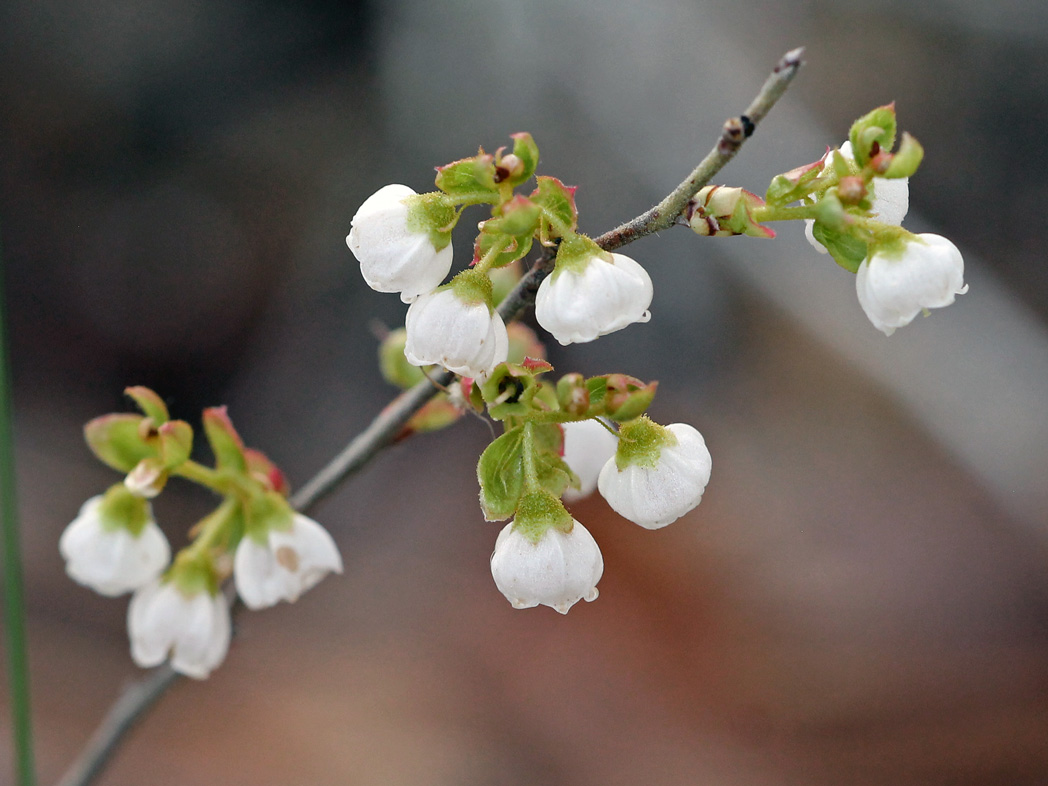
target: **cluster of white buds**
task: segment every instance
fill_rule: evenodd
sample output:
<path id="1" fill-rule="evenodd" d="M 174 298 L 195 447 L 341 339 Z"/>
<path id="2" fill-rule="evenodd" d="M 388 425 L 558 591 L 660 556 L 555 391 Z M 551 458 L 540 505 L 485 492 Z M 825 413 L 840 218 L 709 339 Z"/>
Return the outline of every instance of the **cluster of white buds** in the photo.
<path id="1" fill-rule="evenodd" d="M 643 416 L 656 387 L 618 373 L 588 380 L 569 374 L 555 388 L 537 377 L 552 369 L 532 336 L 520 352 L 495 308 L 493 274 L 513 269 L 537 241 L 554 255 L 554 267 L 536 291 L 535 316 L 539 325 L 563 345 L 588 342 L 651 318 L 653 283 L 644 268 L 628 256 L 607 252 L 578 231 L 574 190 L 552 177 L 536 176 L 536 188 L 526 196 L 514 192 L 534 175 L 539 152 L 529 134 L 516 134 L 512 154 L 479 155 L 438 168 L 436 192 L 419 195 L 404 186 L 386 186 L 365 201 L 352 220 L 347 243 L 359 261 L 365 282 L 378 291 L 399 291 L 409 305 L 403 330 L 384 338 L 379 357 L 385 378 L 403 388 L 423 378 L 409 368 L 437 364 L 465 378 L 432 402 L 408 428 L 429 430 L 453 422 L 456 411 L 474 408 L 505 424 L 505 433 L 489 445 L 478 463 L 482 509 L 489 520 L 511 519 L 498 536 L 490 567 L 497 586 L 517 609 L 545 605 L 564 613 L 580 600 L 595 600 L 604 562 L 593 536 L 563 506 L 599 489 L 614 509 L 647 529 L 662 527 L 697 506 L 709 479 L 711 458 L 699 433 L 684 424 L 662 427 Z M 764 203 L 742 189 L 724 189 L 702 202 L 710 223 L 768 237 L 774 233 L 749 221 L 748 212 Z M 450 234 L 465 207 L 478 204 L 491 205 L 491 217 L 480 223 L 471 266 L 441 286 L 450 264 Z"/>
<path id="2" fill-rule="evenodd" d="M 648 322 L 653 285 L 645 269 L 626 255 L 607 253 L 578 231 L 574 192 L 554 178 L 537 177 L 537 188 L 527 197 L 513 191 L 533 176 L 539 152 L 529 134 L 516 134 L 513 153 L 480 154 L 439 168 L 436 183 L 438 191 L 420 195 L 404 185 L 386 185 L 367 199 L 352 218 L 347 244 L 358 260 L 364 280 L 376 291 L 397 292 L 410 304 L 406 319 L 405 357 L 416 366 L 439 365 L 455 373 L 482 380 L 507 358 L 506 326 L 494 307 L 490 274 L 524 257 L 535 240 L 556 250 L 555 269 L 541 284 L 536 299 L 536 321 L 562 344 L 588 342 L 637 322 Z M 472 266 L 441 287 L 451 267 L 451 233 L 466 205 L 491 204 L 492 217 L 480 224 Z"/>
<path id="3" fill-rule="evenodd" d="M 740 188 L 709 186 L 700 190 L 688 204 L 685 215 L 692 229 L 701 236 L 749 235 L 770 238 L 775 234 L 760 222 L 804 219 L 806 239 L 821 253 L 829 253 L 840 266 L 855 274 L 858 301 L 872 324 L 887 335 L 910 323 L 919 313 L 953 304 L 956 295 L 968 291 L 963 279 L 963 259 L 958 249 L 947 239 L 931 234 L 913 235 L 900 227 L 908 209 L 908 180 L 920 165 L 924 151 L 914 138 L 904 133 L 897 150 L 893 152 L 897 128 L 894 104 L 875 109 L 853 123 L 848 140 L 818 160 L 774 177 L 763 199 Z"/>
<path id="4" fill-rule="evenodd" d="M 201 680 L 223 661 L 231 639 L 230 606 L 220 586 L 231 565 L 236 588 L 248 609 L 258 609 L 296 599 L 330 572 L 342 572 L 342 560 L 331 536 L 316 522 L 291 510 L 286 500 L 287 488 L 280 471 L 262 453 L 244 447 L 222 407 L 204 411 L 204 429 L 216 457 L 215 470 L 189 460 L 193 430 L 183 421 L 171 421 L 163 401 L 150 389 L 135 386 L 127 391 L 145 414 L 112 414 L 93 420 L 84 428 L 88 444 L 101 460 L 126 474 L 125 481 L 87 501 L 62 535 L 58 546 L 71 578 L 109 597 L 133 592 L 127 619 L 132 657 L 142 667 L 153 667 L 169 659 L 174 670 Z M 172 474 L 198 482 L 224 496 L 224 502 L 194 527 L 195 540 L 178 554 L 172 566 L 169 542 L 156 524 L 148 498 L 156 495 Z"/>
<path id="5" fill-rule="evenodd" d="M 829 151 L 818 163 L 816 183 L 820 183 L 816 204 L 817 216 L 806 221 L 806 235 L 810 243 L 822 253 L 830 252 L 839 263 L 856 273 L 856 291 L 860 305 L 874 327 L 890 336 L 896 329 L 909 324 L 919 313 L 953 304 L 956 295 L 968 291 L 963 279 L 964 268 L 961 253 L 952 242 L 936 234 L 914 235 L 900 228 L 908 209 L 908 180 L 923 158 L 923 148 L 906 133 L 897 152 L 891 153 L 896 131 L 894 106 L 876 108 L 853 125 L 848 139 L 837 151 Z"/>
<path id="6" fill-rule="evenodd" d="M 701 434 L 691 426 L 678 423 L 663 427 L 642 416 L 623 424 L 618 437 L 591 420 L 564 424 L 564 461 L 580 478 L 579 494 L 599 485 L 600 494 L 619 515 L 647 529 L 660 529 L 697 507 L 710 479 L 712 460 Z M 597 597 L 596 585 L 604 569 L 598 546 L 587 529 L 540 495 L 538 503 L 525 497 L 518 506 L 516 518 L 501 531 L 491 558 L 491 572 L 498 588 L 516 609 L 547 605 L 564 614 L 580 599 L 591 601 Z M 589 485 L 597 458 L 603 462 L 596 481 Z M 566 530 L 558 526 L 560 519 L 571 521 Z M 598 430 L 611 439 L 601 437 Z"/>

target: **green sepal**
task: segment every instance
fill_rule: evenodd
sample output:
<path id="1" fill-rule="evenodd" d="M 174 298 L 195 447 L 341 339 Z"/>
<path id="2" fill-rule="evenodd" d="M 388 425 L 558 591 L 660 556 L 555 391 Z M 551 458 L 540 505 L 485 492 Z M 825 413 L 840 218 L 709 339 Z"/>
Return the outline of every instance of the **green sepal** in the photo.
<path id="1" fill-rule="evenodd" d="M 247 462 L 244 453 L 244 444 L 228 416 L 226 406 L 205 409 L 202 417 L 206 436 L 216 460 L 216 468 L 244 472 L 247 468 Z"/>
<path id="2" fill-rule="evenodd" d="M 213 555 L 209 552 L 190 549 L 185 549 L 176 557 L 173 565 L 163 580 L 174 584 L 184 597 L 191 598 L 204 592 L 214 597 L 220 590 L 220 579 Z"/>
<path id="3" fill-rule="evenodd" d="M 532 401 L 538 389 L 535 373 L 522 365 L 503 363 L 498 366 L 481 386 L 481 391 L 484 400 L 488 405 L 489 416 L 500 421 L 515 416 L 524 416 L 532 410 Z"/>
<path id="4" fill-rule="evenodd" d="M 477 470 L 480 487 L 480 504 L 486 520 L 493 521 L 506 519 L 512 516 L 515 512 L 524 487 L 523 455 L 524 445 L 524 427 L 516 427 L 506 432 L 488 445 L 479 458 Z"/>
<path id="5" fill-rule="evenodd" d="M 772 180 L 766 192 L 765 199 L 767 204 L 775 206 L 782 206 L 801 199 L 809 193 L 809 187 L 822 173 L 824 161 L 820 159 L 814 162 L 796 168 L 786 173 L 776 175 Z"/>
<path id="6" fill-rule="evenodd" d="M 408 206 L 407 227 L 411 232 L 423 232 L 427 234 L 436 251 L 441 251 L 450 244 L 452 237 L 452 231 L 458 220 L 459 214 L 451 200 L 441 193 L 431 192 L 426 194 L 409 195 L 401 201 Z"/>
<path id="7" fill-rule="evenodd" d="M 520 501 L 513 523 L 513 527 L 532 542 L 537 544 L 550 528 L 555 528 L 565 533 L 570 532 L 574 525 L 574 519 L 567 511 L 558 496 L 545 491 L 532 491 L 525 495 Z"/>
<path id="8" fill-rule="evenodd" d="M 525 131 L 509 135 L 514 139 L 513 153 L 520 161 L 522 165 L 521 170 L 510 175 L 505 180 L 514 188 L 528 181 L 535 173 L 539 159 L 539 150 L 531 135 Z"/>
<path id="9" fill-rule="evenodd" d="M 110 487 L 103 496 L 97 511 L 102 528 L 108 531 L 114 531 L 118 529 L 127 529 L 133 536 L 138 537 L 151 519 L 148 500 L 132 493 L 122 482 Z"/>
<path id="10" fill-rule="evenodd" d="M 404 354 L 407 333 L 405 328 L 398 328 L 387 334 L 381 341 L 379 345 L 379 369 L 382 377 L 388 382 L 402 389 L 407 389 L 424 380 L 426 376 L 422 368 L 409 363 Z"/>
<path id="11" fill-rule="evenodd" d="M 526 255 L 529 251 L 542 214 L 542 208 L 525 197 L 517 195 L 504 205 L 501 214 L 484 222 L 475 244 L 474 263 L 486 258 L 491 250 L 495 248 L 500 249 L 488 267 L 498 268 L 510 264 Z"/>
<path id="12" fill-rule="evenodd" d="M 823 245 L 838 265 L 852 273 L 856 273 L 860 265 L 867 255 L 867 245 L 864 241 L 845 230 L 833 228 L 817 219 L 813 225 L 812 231 L 815 239 Z"/>
<path id="13" fill-rule="evenodd" d="M 165 468 L 171 469 L 185 462 L 190 457 L 193 441 L 193 429 L 186 421 L 177 420 L 167 422 L 161 425 L 158 430 L 160 445 L 160 456 Z"/>
<path id="14" fill-rule="evenodd" d="M 483 413 L 485 409 L 485 404 L 481 390 L 480 385 L 476 380 L 472 380 L 469 386 L 467 399 L 474 412 Z"/>
<path id="15" fill-rule="evenodd" d="M 288 531 L 292 528 L 294 513 L 286 499 L 276 492 L 263 492 L 252 496 L 245 504 L 243 512 L 244 518 L 244 535 L 262 543 L 266 542 L 271 531 Z"/>
<path id="16" fill-rule="evenodd" d="M 677 445 L 677 439 L 669 429 L 656 423 L 645 415 L 634 420 L 622 424 L 619 429 L 619 440 L 615 457 L 616 465 L 621 472 L 629 466 L 656 468 L 663 447 Z"/>
<path id="17" fill-rule="evenodd" d="M 924 151 L 919 142 L 907 132 L 904 132 L 900 143 L 899 150 L 894 154 L 890 163 L 883 175 L 886 178 L 903 178 L 911 176 L 916 172 L 923 159 Z"/>
<path id="18" fill-rule="evenodd" d="M 850 130 L 849 135 L 855 161 L 862 167 L 868 163 L 874 143 L 878 143 L 880 150 L 889 151 L 894 147 L 897 128 L 895 108 L 894 103 L 874 109 L 854 122 Z"/>
<path id="19" fill-rule="evenodd" d="M 133 399 L 145 415 L 153 420 L 158 427 L 170 419 L 169 413 L 165 403 L 159 395 L 149 388 L 142 386 L 129 386 L 124 391 L 125 395 Z"/>
<path id="20" fill-rule="evenodd" d="M 642 415 L 650 405 L 656 393 L 658 382 L 645 383 L 639 379 L 622 374 L 612 374 L 606 376 L 606 385 L 602 403 L 605 414 L 613 420 L 620 422 L 630 421 Z"/>
<path id="21" fill-rule="evenodd" d="M 109 466 L 123 473 L 129 472 L 144 458 L 156 457 L 158 454 L 152 420 L 136 414 L 113 413 L 96 418 L 87 423 L 84 428 L 85 440 L 96 457 Z"/>
<path id="22" fill-rule="evenodd" d="M 263 488 L 273 491 L 284 497 L 288 495 L 290 489 L 284 474 L 275 463 L 266 456 L 262 451 L 251 448 L 245 448 L 243 452 L 247 463 L 247 471 Z"/>
<path id="23" fill-rule="evenodd" d="M 558 237 L 564 237 L 574 233 L 577 227 L 577 209 L 574 195 L 577 187 L 567 187 L 557 178 L 540 175 L 537 179 L 537 187 L 530 197 L 532 201 L 541 206 L 544 218 L 552 228 L 552 233 Z"/>
<path id="24" fill-rule="evenodd" d="M 446 286 L 452 288 L 459 300 L 468 305 L 484 303 L 492 310 L 493 306 L 492 299 L 493 287 L 487 275 L 473 268 L 468 268 L 455 276 Z"/>
<path id="25" fill-rule="evenodd" d="M 435 180 L 436 187 L 460 204 L 499 203 L 500 197 L 496 176 L 495 160 L 492 155 L 484 153 L 482 149 L 476 156 L 459 160 L 438 168 Z"/>

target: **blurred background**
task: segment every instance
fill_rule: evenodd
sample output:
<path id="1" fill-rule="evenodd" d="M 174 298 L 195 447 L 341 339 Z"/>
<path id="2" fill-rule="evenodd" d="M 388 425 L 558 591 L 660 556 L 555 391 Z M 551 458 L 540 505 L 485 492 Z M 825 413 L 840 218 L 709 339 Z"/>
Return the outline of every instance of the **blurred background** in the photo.
<path id="1" fill-rule="evenodd" d="M 478 419 L 395 446 L 313 512 L 338 540 L 347 568 L 293 605 L 241 616 L 229 659 L 206 683 L 181 682 L 131 736 L 100 784 L 572 784 L 1042 784 L 1048 782 L 1048 281 L 1044 129 L 1048 123 L 1048 5 L 1032 0 L 739 1 L 329 2 L 322 0 L 8 0 L 0 9 L 0 213 L 11 323 L 36 733 L 42 782 L 58 778 L 135 669 L 123 630 L 126 599 L 104 599 L 66 579 L 56 541 L 83 501 L 117 480 L 82 444 L 81 424 L 104 412 L 129 409 L 122 388 L 143 383 L 165 395 L 174 415 L 197 424 L 201 407 L 226 403 L 247 443 L 265 450 L 299 487 L 372 418 L 393 393 L 376 374 L 372 322 L 400 325 L 405 306 L 366 287 L 344 241 L 353 212 L 368 195 L 390 181 L 429 191 L 434 167 L 530 130 L 543 152 L 539 171 L 577 185 L 582 230 L 595 235 L 642 211 L 676 185 L 713 143 L 724 119 L 741 112 L 784 51 L 803 44 L 807 63 L 791 90 L 719 180 L 762 193 L 772 175 L 818 158 L 865 111 L 895 99 L 901 126 L 924 143 L 927 159 L 911 183 L 908 228 L 948 235 L 964 251 L 970 293 L 887 339 L 871 327 L 855 300 L 853 278 L 811 249 L 798 226 L 781 226 L 779 240 L 701 239 L 680 228 L 630 246 L 656 282 L 652 321 L 588 345 L 549 349 L 558 372 L 625 372 L 662 382 L 652 413 L 661 422 L 688 421 L 703 431 L 714 458 L 713 478 L 701 507 L 661 532 L 641 531 L 593 497 L 572 509 L 597 538 L 607 562 L 599 600 L 561 616 L 546 608 L 515 612 L 493 586 L 487 563 L 499 526 L 481 518 L 473 466 L 490 433 Z M 154 508 L 175 547 L 212 500 L 183 483 L 172 483 Z M 465 230 L 456 236 L 456 269 L 470 257 Z"/>

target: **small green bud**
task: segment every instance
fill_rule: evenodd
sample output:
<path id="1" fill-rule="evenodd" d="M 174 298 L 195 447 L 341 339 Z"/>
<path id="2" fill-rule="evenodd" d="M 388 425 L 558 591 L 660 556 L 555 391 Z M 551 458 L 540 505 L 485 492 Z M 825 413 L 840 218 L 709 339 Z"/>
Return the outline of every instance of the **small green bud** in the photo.
<path id="1" fill-rule="evenodd" d="M 426 378 L 422 368 L 409 363 L 405 357 L 404 350 L 406 343 L 407 333 L 405 328 L 399 328 L 388 333 L 381 341 L 379 347 L 379 367 L 382 377 L 391 384 L 402 389 L 409 389 Z"/>

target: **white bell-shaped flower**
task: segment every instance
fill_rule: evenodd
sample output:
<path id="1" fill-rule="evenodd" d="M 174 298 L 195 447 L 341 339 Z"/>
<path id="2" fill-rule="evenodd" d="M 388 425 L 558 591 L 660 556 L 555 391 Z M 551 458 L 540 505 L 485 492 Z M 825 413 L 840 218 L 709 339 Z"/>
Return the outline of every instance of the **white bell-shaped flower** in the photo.
<path id="1" fill-rule="evenodd" d="M 522 609 L 544 604 L 565 615 L 578 600 L 594 601 L 598 595 L 597 584 L 603 574 L 603 558 L 593 537 L 577 520 L 567 534 L 555 527 L 548 528 L 536 544 L 511 523 L 500 532 L 490 561 L 492 574 L 498 588 L 514 608 Z"/>
<path id="2" fill-rule="evenodd" d="M 599 475 L 598 486 L 601 494 L 613 509 L 624 517 L 648 529 L 657 529 L 667 525 L 696 507 L 700 502 L 711 475 L 712 459 L 701 434 L 689 424 L 677 423 L 662 427 L 671 435 L 663 438 L 660 445 L 637 463 L 630 463 L 620 470 L 615 457 L 607 462 Z M 620 440 L 628 440 L 629 423 L 620 432 Z"/>
<path id="3" fill-rule="evenodd" d="M 563 345 L 588 342 L 636 323 L 649 322 L 651 315 L 649 309 L 653 295 L 653 285 L 645 269 L 631 258 L 620 254 L 610 254 L 610 260 L 598 255 L 566 265 L 558 264 L 554 272 L 540 284 L 536 298 L 535 310 L 537 322 Z"/>
<path id="4" fill-rule="evenodd" d="M 608 460 L 614 457 L 618 443 L 617 436 L 596 420 L 589 419 L 581 421 L 564 423 L 562 427 L 564 436 L 563 447 L 563 459 L 580 480 L 580 489 L 568 487 L 561 498 L 566 502 L 573 502 L 587 497 L 596 490 L 598 478 L 601 470 Z"/>
<path id="5" fill-rule="evenodd" d="M 953 303 L 956 295 L 965 293 L 968 289 L 963 280 L 964 267 L 961 253 L 951 241 L 936 234 L 921 234 L 903 246 L 901 250 L 878 251 L 861 263 L 856 276 L 856 291 L 861 306 L 873 325 L 887 335 L 891 335 L 895 329 L 907 325 L 925 309 L 945 307 Z"/>
<path id="6" fill-rule="evenodd" d="M 186 595 L 173 580 L 168 582 L 154 581 L 134 593 L 128 611 L 128 629 L 131 642 L 131 654 L 136 664 L 144 668 L 160 665 L 170 656 L 172 669 L 194 679 L 205 679 L 224 659 L 230 643 L 231 627 L 229 608 L 225 597 L 220 591 L 213 595 L 205 589 Z"/>
<path id="7" fill-rule="evenodd" d="M 897 226 L 901 224 L 908 210 L 908 178 L 886 178 L 874 177 L 871 183 L 872 191 L 872 216 L 882 223 Z M 805 235 L 812 246 L 821 253 L 828 253 L 825 247 L 815 239 L 813 232 L 814 220 L 806 219 Z M 850 161 L 855 161 L 850 141 L 845 141 L 839 149 L 843 157 Z"/>
<path id="8" fill-rule="evenodd" d="M 415 191 L 405 185 L 391 184 L 382 188 L 364 202 L 353 217 L 347 245 L 360 263 L 361 273 L 370 287 L 378 292 L 399 292 L 404 303 L 411 303 L 420 295 L 430 292 L 440 285 L 450 271 L 453 251 L 450 242 L 438 251 L 427 228 L 415 219 L 405 199 L 416 195 Z"/>
<path id="9" fill-rule="evenodd" d="M 453 286 L 420 297 L 410 307 L 406 316 L 406 331 L 405 356 L 410 363 L 419 366 L 438 364 L 457 374 L 484 380 L 496 366 L 507 359 L 509 344 L 507 331 L 501 316 L 485 302 L 463 300 Z"/>
<path id="10" fill-rule="evenodd" d="M 281 601 L 294 602 L 302 594 L 313 587 L 330 572 L 341 573 L 343 568 L 340 554 L 330 534 L 314 520 L 296 512 L 289 530 L 270 529 L 262 542 L 250 534 L 242 538 L 236 549 L 234 560 L 234 578 L 237 591 L 247 607 L 254 610 L 269 607 Z"/>
<path id="11" fill-rule="evenodd" d="M 170 561 L 170 548 L 166 538 L 155 522 L 149 504 L 143 500 L 139 503 L 144 509 L 145 521 L 136 534 L 121 522 L 110 520 L 103 513 L 103 494 L 85 501 L 76 518 L 67 526 L 59 541 L 59 551 L 65 561 L 67 574 L 78 583 L 85 585 L 106 596 L 115 596 L 138 589 L 158 577 Z"/>

